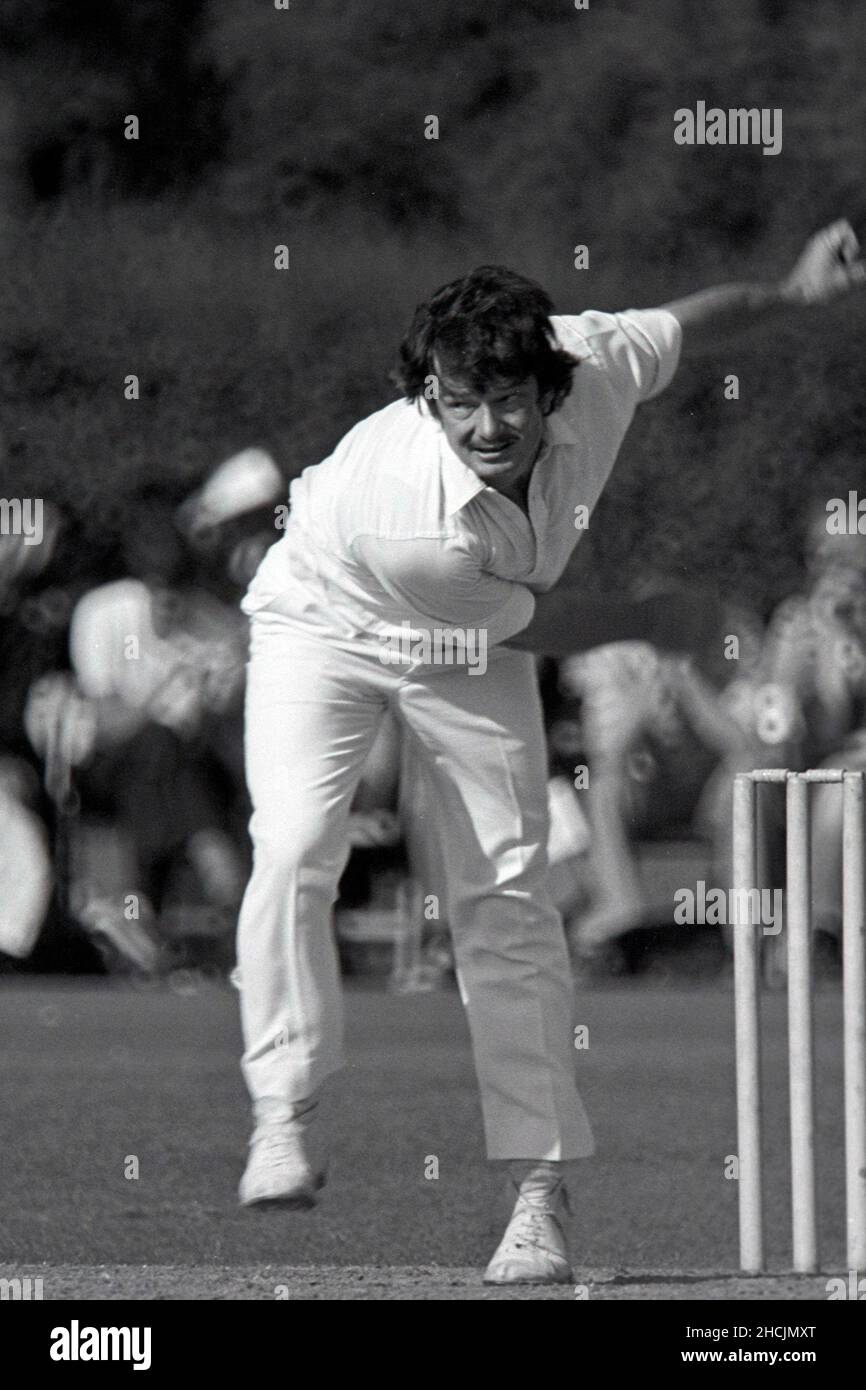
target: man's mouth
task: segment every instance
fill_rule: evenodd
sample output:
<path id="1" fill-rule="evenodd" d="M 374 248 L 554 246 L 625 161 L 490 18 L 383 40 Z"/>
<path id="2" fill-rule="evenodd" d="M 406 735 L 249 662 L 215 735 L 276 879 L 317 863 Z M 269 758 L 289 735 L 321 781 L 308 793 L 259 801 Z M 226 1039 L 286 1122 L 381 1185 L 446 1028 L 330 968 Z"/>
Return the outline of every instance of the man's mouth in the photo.
<path id="1" fill-rule="evenodd" d="M 509 441 L 502 444 L 494 446 L 475 446 L 473 452 L 480 457 L 487 460 L 494 460 L 500 457 L 507 452 L 512 446 L 514 441 Z"/>

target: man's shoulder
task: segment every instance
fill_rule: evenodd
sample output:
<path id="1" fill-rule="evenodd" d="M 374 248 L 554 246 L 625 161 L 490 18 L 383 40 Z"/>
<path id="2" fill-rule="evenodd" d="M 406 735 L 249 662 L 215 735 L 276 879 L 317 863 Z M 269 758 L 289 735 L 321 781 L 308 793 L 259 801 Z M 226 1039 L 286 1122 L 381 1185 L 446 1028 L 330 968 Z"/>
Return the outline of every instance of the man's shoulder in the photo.
<path id="1" fill-rule="evenodd" d="M 391 403 L 359 421 L 340 440 L 330 455 L 319 464 L 304 471 L 302 488 L 293 487 L 293 502 L 298 500 L 300 492 L 322 489 L 328 495 L 350 489 L 356 499 L 360 489 L 390 481 L 399 487 L 407 482 L 407 460 L 412 459 L 415 472 L 423 468 L 424 458 L 433 459 L 438 447 L 439 430 L 428 409 L 402 399 Z"/>
<path id="2" fill-rule="evenodd" d="M 343 437 L 337 451 L 343 447 L 376 446 L 389 440 L 402 441 L 409 438 L 435 437 L 435 422 L 423 402 L 412 402 L 402 398 L 388 404 L 362 419 Z"/>
<path id="3" fill-rule="evenodd" d="M 617 311 L 586 310 L 576 315 L 553 315 L 550 320 L 558 342 L 569 351 L 582 348 L 584 355 L 589 356 L 595 353 L 604 353 L 614 339 L 644 339 L 650 342 L 668 337 L 677 325 L 674 316 L 665 308 L 638 309 L 631 308 Z"/>
<path id="4" fill-rule="evenodd" d="M 550 321 L 559 345 L 578 357 L 590 357 L 610 337 L 621 331 L 619 320 L 615 313 L 595 310 L 586 310 L 574 315 L 552 315 Z"/>
<path id="5" fill-rule="evenodd" d="M 591 310 L 572 316 L 555 316 L 550 320 L 559 345 L 590 367 L 590 371 L 576 373 L 575 384 L 606 380 L 611 381 L 639 403 L 656 395 L 670 382 L 679 361 L 681 331 L 677 320 L 666 308 L 628 309 L 613 313 Z"/>
<path id="6" fill-rule="evenodd" d="M 362 529 L 403 531 L 427 504 L 439 456 L 440 429 L 427 407 L 399 399 L 359 421 L 339 442 L 329 457 L 305 470 L 291 486 L 292 513 L 309 527 L 314 524 L 328 532 L 332 543 L 341 535 L 344 539 Z"/>

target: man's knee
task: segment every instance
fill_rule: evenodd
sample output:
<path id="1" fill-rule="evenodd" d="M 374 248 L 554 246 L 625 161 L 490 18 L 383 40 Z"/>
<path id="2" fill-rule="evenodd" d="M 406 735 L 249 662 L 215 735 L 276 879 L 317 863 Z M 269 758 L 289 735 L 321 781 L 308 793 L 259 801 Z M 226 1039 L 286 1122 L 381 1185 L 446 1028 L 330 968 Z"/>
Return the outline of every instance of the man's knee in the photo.
<path id="1" fill-rule="evenodd" d="M 346 852 L 345 835 L 335 835 L 333 826 L 329 826 L 324 818 L 302 818 L 290 815 L 280 819 L 262 816 L 256 812 L 250 823 L 250 834 L 253 842 L 254 870 L 264 870 L 280 878 L 303 878 L 311 887 L 315 884 L 330 885 L 339 878 Z"/>
<path id="2" fill-rule="evenodd" d="M 544 833 L 524 844 L 511 846 L 488 856 L 477 854 L 466 858 L 454 853 L 454 846 L 446 850 L 446 866 L 451 890 L 461 902 L 482 907 L 489 901 L 502 897 L 526 900 L 546 894 L 549 868 L 547 849 L 547 831 L 545 826 Z"/>
<path id="3" fill-rule="evenodd" d="M 457 948 L 475 958 L 534 959 L 564 938 L 562 919 L 543 882 L 538 882 L 531 890 L 506 888 L 457 896 L 455 900 L 449 902 L 449 915 Z"/>

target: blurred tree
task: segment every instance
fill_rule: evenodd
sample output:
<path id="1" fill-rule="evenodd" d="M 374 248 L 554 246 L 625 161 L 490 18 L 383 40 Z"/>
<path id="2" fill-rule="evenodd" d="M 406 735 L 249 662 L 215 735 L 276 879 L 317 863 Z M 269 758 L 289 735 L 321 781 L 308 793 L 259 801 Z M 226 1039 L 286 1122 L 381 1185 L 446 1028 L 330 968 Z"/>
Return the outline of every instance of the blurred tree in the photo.
<path id="1" fill-rule="evenodd" d="M 66 0 L 7 0 L 0 13 L 0 192 L 8 215 L 0 227 L 0 409 L 6 443 L 0 473 L 60 502 L 80 520 L 83 564 L 103 565 L 100 537 L 123 524 L 125 501 L 146 478 L 191 485 L 231 450 L 256 441 L 270 447 L 289 477 L 327 453 L 347 426 L 388 399 L 387 366 L 412 308 L 437 285 L 482 261 L 501 261 L 540 279 L 563 312 L 651 304 L 723 278 L 778 276 L 816 225 L 846 214 L 865 232 L 866 33 L 860 0 L 608 1 L 577 12 L 569 0 L 436 0 L 294 0 L 289 10 L 228 0 L 92 0 L 75 10 Z M 858 316 L 847 307 L 685 368 L 671 390 L 638 417 L 593 527 L 602 570 L 612 583 L 657 561 L 708 575 L 767 607 L 797 583 L 802 515 L 811 498 L 857 485 L 866 453 L 866 364 Z M 756 148 L 675 146 L 674 111 L 697 102 L 783 109 L 783 153 L 769 158 Z M 127 370 L 141 374 L 141 401 L 125 402 L 120 384 Z M 273 245 L 291 243 L 292 271 L 274 273 Z M 140 117 L 139 144 L 123 141 L 123 115 Z M 729 372 L 740 375 L 740 400 L 725 401 L 722 383 Z M 574 269 L 575 244 L 590 246 L 590 269 Z M 427 116 L 439 118 L 439 139 L 424 139 Z"/>
<path id="2" fill-rule="evenodd" d="M 5 92 L 6 120 L 18 166 L 18 193 L 37 201 L 84 194 L 103 198 L 159 194 L 195 180 L 221 152 L 225 134 L 221 113 L 224 91 L 212 68 L 198 57 L 208 0 L 187 0 L 178 8 L 158 0 L 138 0 L 131 5 L 118 0 L 93 0 L 75 7 L 62 0 L 5 0 L 0 13 L 0 74 Z M 124 139 L 123 121 L 127 113 L 138 116 L 141 136 L 134 144 Z"/>

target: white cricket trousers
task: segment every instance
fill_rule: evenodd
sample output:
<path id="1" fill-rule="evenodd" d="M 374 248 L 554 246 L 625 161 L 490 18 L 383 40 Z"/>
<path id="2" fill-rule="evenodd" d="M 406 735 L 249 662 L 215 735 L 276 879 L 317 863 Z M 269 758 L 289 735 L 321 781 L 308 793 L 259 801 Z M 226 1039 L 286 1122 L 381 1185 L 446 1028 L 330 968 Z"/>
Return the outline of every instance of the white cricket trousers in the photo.
<path id="1" fill-rule="evenodd" d="M 381 716 L 389 706 L 414 740 L 438 809 L 448 886 L 449 918 L 480 1088 L 488 1155 L 492 1159 L 570 1160 L 593 1152 L 592 1132 L 575 1086 L 573 991 L 563 927 L 546 889 L 547 802 L 545 741 L 534 663 L 530 654 L 494 648 L 484 674 L 448 668 L 411 676 L 380 662 L 377 646 L 359 655 L 308 635 L 279 615 L 263 611 L 252 616 L 246 704 L 246 761 L 252 805 L 253 872 L 242 904 L 238 930 L 238 977 L 244 1046 L 242 1069 L 254 1105 L 302 1101 L 343 1064 L 342 998 L 331 913 L 348 853 L 348 819 L 352 798 Z"/>

